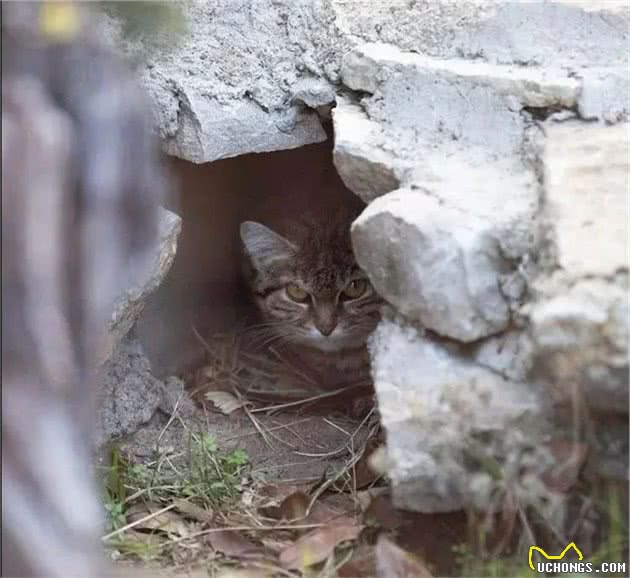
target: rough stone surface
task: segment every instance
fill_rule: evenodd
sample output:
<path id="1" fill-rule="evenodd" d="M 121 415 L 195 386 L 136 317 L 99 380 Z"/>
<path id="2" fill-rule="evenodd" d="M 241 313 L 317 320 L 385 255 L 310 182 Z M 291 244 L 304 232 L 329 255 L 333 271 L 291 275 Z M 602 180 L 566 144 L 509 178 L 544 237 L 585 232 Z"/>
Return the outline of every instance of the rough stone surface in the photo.
<path id="1" fill-rule="evenodd" d="M 342 66 L 342 79 L 350 88 L 370 93 L 358 103 L 340 101 L 334 113 L 336 132 L 335 163 L 346 184 L 368 201 L 399 183 L 407 186 L 374 201 L 353 226 L 353 240 L 357 257 L 379 291 L 401 312 L 443 336 L 468 342 L 502 331 L 510 324 L 512 307 L 523 297 L 524 283 L 518 281 L 520 265 L 537 244 L 538 183 L 525 158 L 527 130 L 521 110 L 527 106 L 575 106 L 577 95 L 577 81 L 552 72 L 453 60 L 439 60 L 402 52 L 394 47 L 379 44 L 360 47 L 347 55 Z"/>
<path id="2" fill-rule="evenodd" d="M 476 363 L 497 373 L 506 379 L 519 382 L 526 382 L 532 371 L 534 348 L 529 335 L 521 329 L 511 329 L 496 336 L 480 341 L 472 348 L 472 358 Z"/>
<path id="3" fill-rule="evenodd" d="M 484 464 L 492 463 L 501 471 L 501 477 L 511 478 L 513 470 L 533 460 L 535 446 L 543 440 L 547 430 L 541 401 L 526 384 L 507 380 L 463 357 L 455 356 L 440 344 L 420 335 L 414 328 L 387 319 L 380 325 L 371 342 L 374 375 L 382 421 L 388 432 L 388 457 L 395 466 L 390 473 L 393 485 L 396 506 L 426 512 L 440 512 L 456 510 L 476 502 L 480 498 L 479 485 L 491 485 L 492 470 L 484 468 Z"/>
<path id="4" fill-rule="evenodd" d="M 113 440 L 119 440 L 134 433 L 142 426 L 150 421 L 158 410 L 169 417 L 176 411 L 181 417 L 189 417 L 197 412 L 194 403 L 184 391 L 184 384 L 179 378 L 171 376 L 165 379 L 158 379 L 153 375 L 150 364 L 139 341 L 134 336 L 128 336 L 123 339 L 114 356 L 102 369 L 104 377 L 104 386 L 102 390 L 96 441 L 98 447 Z"/>
<path id="5" fill-rule="evenodd" d="M 383 194 L 397 189 L 400 185 L 400 180 L 396 173 L 398 161 L 395 152 L 384 148 L 383 130 L 379 124 L 367 118 L 362 108 L 344 97 L 338 97 L 336 107 L 332 112 L 335 130 L 334 162 L 346 185 L 368 202 Z"/>
<path id="6" fill-rule="evenodd" d="M 113 358 L 103 368 L 105 381 L 101 396 L 97 441 L 99 447 L 110 440 L 120 438 L 137 430 L 139 426 L 149 421 L 164 399 L 164 383 L 152 376 L 149 362 L 143 352 L 140 343 L 134 339 L 126 338 L 120 344 Z"/>
<path id="7" fill-rule="evenodd" d="M 628 267 L 628 242 L 630 231 L 628 219 L 630 204 L 628 194 L 630 146 L 630 124 L 621 124 L 611 127 L 575 122 L 547 125 L 544 157 L 545 199 L 545 215 L 557 256 L 557 264 L 571 276 L 578 277 L 590 275 L 609 276 Z"/>
<path id="8" fill-rule="evenodd" d="M 180 216 L 161 208 L 160 217 L 158 242 L 151 261 L 146 269 L 146 274 L 138 276 L 142 277 L 116 301 L 109 327 L 108 351 L 104 353 L 103 361 L 108 360 L 118 345 L 129 332 L 134 324 L 141 314 L 147 299 L 159 286 L 168 272 L 175 257 L 177 246 L 177 241 L 181 228 L 182 222 Z"/>
<path id="9" fill-rule="evenodd" d="M 305 78 L 296 82 L 293 88 L 293 100 L 302 102 L 307 106 L 311 108 L 316 109 L 321 106 L 333 104 L 335 100 L 335 92 L 330 84 L 320 79 L 312 78 Z"/>
<path id="10" fill-rule="evenodd" d="M 523 76 L 538 74 L 522 65 L 551 67 L 547 72 L 568 86 L 573 82 L 567 74 L 557 77 L 557 70 L 578 73 L 585 65 L 627 68 L 628 9 L 624 2 L 613 0 L 604 3 L 563 1 L 502 3 L 495 0 L 455 3 L 450 0 L 394 1 L 369 3 L 358 0 L 316 0 L 307 2 L 288 0 L 196 0 L 180 3 L 187 29 L 182 36 L 154 43 L 144 40 L 122 41 L 120 24 L 107 18 L 107 33 L 130 57 L 139 62 L 139 74 L 153 101 L 156 127 L 168 153 L 199 163 L 246 153 L 292 148 L 323 140 L 325 135 L 314 109 L 330 102 L 339 83 L 342 58 L 351 49 L 366 43 L 388 43 L 404 51 L 439 58 L 459 59 L 463 68 L 485 67 L 485 63 L 518 65 Z M 585 97 L 583 107 L 587 113 L 609 118 L 618 108 L 600 100 L 601 90 L 596 88 L 595 95 Z M 549 96 L 535 93 L 536 78 L 529 96 L 536 102 L 545 101 Z"/>
<path id="11" fill-rule="evenodd" d="M 590 68 L 580 72 L 582 83 L 582 88 L 578 103 L 578 110 L 581 117 L 585 119 L 603 120 L 609 123 L 615 123 L 623 120 L 627 120 L 630 113 L 630 76 L 627 68 L 600 67 L 602 68 Z"/>
<path id="12" fill-rule="evenodd" d="M 392 44 L 406 51 L 436 56 L 458 56 L 458 46 L 453 42 L 470 26 L 494 17 L 496 0 L 483 0 L 476 2 L 454 2 L 450 0 L 419 0 L 411 3 L 406 0 L 391 0 L 387 2 L 371 2 L 339 0 L 331 2 L 335 16 L 335 20 L 343 38 L 350 38 L 354 43 L 377 42 Z"/>
<path id="13" fill-rule="evenodd" d="M 510 321 L 510 305 L 501 288 L 501 280 L 517 273 L 501 248 L 500 225 L 457 207 L 450 207 L 433 196 L 420 190 L 399 190 L 378 199 L 371 204 L 352 226 L 352 237 L 358 262 L 368 273 L 376 289 L 403 314 L 418 320 L 426 327 L 445 337 L 470 342 L 505 329 Z"/>
<path id="14" fill-rule="evenodd" d="M 613 281 L 598 279 L 582 279 L 565 288 L 556 286 L 552 294 L 543 296 L 531 309 L 531 330 L 535 348 L 537 373 L 547 386 L 550 398 L 558 404 L 569 405 L 578 400 L 593 410 L 618 412 L 627 415 L 629 399 L 628 349 L 629 345 L 630 319 L 627 274 Z"/>
<path id="15" fill-rule="evenodd" d="M 140 71 L 142 82 L 152 97 L 156 126 L 168 153 L 198 163 L 249 153 L 292 148 L 324 140 L 325 136 L 316 112 L 306 106 L 300 98 L 293 99 L 304 80 L 323 79 L 317 94 L 320 100 L 341 56 L 330 48 L 338 39 L 329 2 L 276 2 L 269 0 L 194 0 L 181 4 L 186 23 L 185 35 L 171 45 L 127 44 L 124 49 L 130 53 L 140 54 L 143 61 Z M 113 22 L 113 37 L 118 36 Z"/>
<path id="16" fill-rule="evenodd" d="M 187 28 L 183 37 L 154 44 L 144 41 L 122 42 L 119 23 L 107 19 L 108 35 L 132 57 L 140 62 L 139 74 L 153 101 L 156 127 L 168 153 L 196 162 L 205 162 L 246 153 L 292 148 L 326 139 L 317 115 L 312 109 L 331 96 L 333 87 L 338 83 L 342 55 L 351 47 L 368 40 L 394 41 L 405 48 L 424 47 L 435 52 L 447 47 L 453 33 L 484 14 L 485 5 L 456 7 L 446 0 L 376 6 L 343 0 L 317 0 L 306 2 L 287 0 L 195 0 L 181 4 Z M 319 84 L 315 93 L 310 86 L 304 93 L 304 84 Z"/>
<path id="17" fill-rule="evenodd" d="M 495 8 L 487 13 L 486 17 L 465 27 L 456 34 L 453 44 L 458 53 L 466 57 L 476 58 L 480 57 L 491 62 L 526 65 L 560 65 L 569 69 L 575 69 L 587 66 L 607 66 L 615 64 L 628 64 L 628 22 L 630 8 L 625 0 L 607 0 L 594 2 L 589 0 L 557 0 L 549 2 L 497 2 Z"/>
<path id="18" fill-rule="evenodd" d="M 628 269 L 630 194 L 628 187 L 630 180 L 630 127 L 626 124 L 609 126 L 571 122 L 546 126 L 547 135 L 544 158 L 545 200 L 542 213 L 547 224 L 549 248 L 554 269 L 551 275 L 541 277 L 535 285 L 536 299 L 528 308 L 536 355 L 537 373 L 546 384 L 552 397 L 560 403 L 570 403 L 577 395 L 593 410 L 627 413 L 629 399 L 628 352 L 630 328 Z"/>
<path id="19" fill-rule="evenodd" d="M 473 61 L 462 59 L 439 59 L 402 51 L 398 47 L 385 44 L 365 44 L 348 53 L 344 59 L 341 72 L 344 84 L 352 89 L 373 93 L 394 74 L 408 79 L 410 75 L 417 81 L 429 76 L 434 81 L 443 81 L 453 83 L 470 82 L 472 88 L 490 88 L 498 93 L 515 97 L 525 106 L 540 107 L 559 105 L 570 107 L 576 103 L 579 84 L 577 80 L 569 77 L 560 69 L 554 70 L 547 67 L 521 67 L 506 65 L 496 65 L 481 61 Z"/>
<path id="20" fill-rule="evenodd" d="M 132 432 L 148 421 L 159 406 L 166 407 L 174 402 L 168 394 L 176 385 L 168 380 L 164 383 L 152 375 L 149 362 L 142 350 L 141 344 L 129 335 L 136 321 L 140 317 L 147 299 L 159 286 L 170 269 L 176 253 L 177 242 L 182 222 L 180 216 L 161 208 L 158 241 L 151 261 L 139 268 L 137 282 L 116 301 L 108 330 L 107 350 L 103 352 L 100 371 L 105 383 L 99 399 L 100 419 L 97 437 L 97 446 Z"/>

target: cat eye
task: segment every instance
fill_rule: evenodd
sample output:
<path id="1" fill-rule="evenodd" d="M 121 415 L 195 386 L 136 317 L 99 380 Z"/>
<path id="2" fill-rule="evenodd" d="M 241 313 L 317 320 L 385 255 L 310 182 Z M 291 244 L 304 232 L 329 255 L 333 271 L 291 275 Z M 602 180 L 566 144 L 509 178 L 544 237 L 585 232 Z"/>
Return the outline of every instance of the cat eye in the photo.
<path id="1" fill-rule="evenodd" d="M 350 282 L 342 292 L 342 296 L 348 299 L 356 299 L 362 296 L 366 291 L 368 287 L 367 280 L 363 279 L 357 279 Z"/>
<path id="2" fill-rule="evenodd" d="M 303 289 L 297 285 L 293 283 L 289 283 L 286 287 L 286 292 L 289 298 L 296 302 L 303 303 L 309 299 L 309 294 Z"/>

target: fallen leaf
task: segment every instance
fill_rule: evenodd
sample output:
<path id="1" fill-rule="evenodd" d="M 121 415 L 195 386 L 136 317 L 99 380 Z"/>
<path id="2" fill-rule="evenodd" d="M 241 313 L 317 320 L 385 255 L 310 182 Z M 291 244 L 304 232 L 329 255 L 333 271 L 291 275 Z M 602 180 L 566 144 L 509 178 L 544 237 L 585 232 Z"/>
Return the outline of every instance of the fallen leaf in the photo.
<path id="1" fill-rule="evenodd" d="M 380 578 L 434 578 L 422 561 L 398 546 L 383 534 L 380 534 L 375 550 L 376 558 L 377 576 Z"/>
<path id="2" fill-rule="evenodd" d="M 318 500 L 313 505 L 308 515 L 304 520 L 304 524 L 322 524 L 334 521 L 338 519 L 347 517 L 353 513 L 353 508 L 338 509 L 337 507 L 333 506 L 326 501 Z"/>
<path id="3" fill-rule="evenodd" d="M 561 492 L 566 492 L 572 488 L 575 484 L 588 455 L 589 447 L 587 444 L 558 440 L 550 443 L 547 447 L 554 458 L 556 463 L 541 475 L 542 480 L 549 489 Z"/>
<path id="4" fill-rule="evenodd" d="M 357 538 L 361 530 L 353 518 L 345 516 L 339 518 L 329 525 L 315 530 L 301 537 L 293 544 L 281 552 L 279 559 L 282 566 L 287 569 L 302 569 L 324 561 L 333 553 L 337 545 L 343 542 L 353 540 Z"/>
<path id="5" fill-rule="evenodd" d="M 187 500 L 181 499 L 176 499 L 172 501 L 177 510 L 187 517 L 203 523 L 210 522 L 214 515 L 212 511 L 203 508 Z"/>
<path id="6" fill-rule="evenodd" d="M 205 393 L 205 398 L 213 403 L 217 409 L 218 409 L 227 416 L 244 405 L 244 401 L 238 398 L 231 393 L 223 391 L 209 391 Z"/>
<path id="7" fill-rule="evenodd" d="M 311 499 L 304 493 L 299 491 L 291 494 L 284 498 L 279 505 L 273 505 L 259 508 L 259 511 L 263 516 L 277 520 L 294 520 L 304 518 Z"/>
<path id="8" fill-rule="evenodd" d="M 357 548 L 352 554 L 351 558 L 337 569 L 337 574 L 339 578 L 373 578 L 376 574 L 376 556 L 373 546 L 363 545 Z"/>
<path id="9" fill-rule="evenodd" d="M 137 556 L 150 558 L 160 551 L 161 548 L 168 538 L 166 536 L 154 533 L 150 534 L 136 531 L 133 529 L 125 532 L 124 536 L 117 541 L 115 547 L 120 553 L 127 554 L 133 554 Z"/>
<path id="10" fill-rule="evenodd" d="M 275 484 L 269 484 L 262 487 L 258 490 L 258 495 L 269 499 L 269 504 L 279 505 L 283 500 L 292 494 L 297 492 L 308 493 L 305 491 L 306 485 L 299 485 L 287 483 L 277 483 Z"/>
<path id="11" fill-rule="evenodd" d="M 273 554 L 278 554 L 284 550 L 289 546 L 291 542 L 284 540 L 280 540 L 273 538 L 262 538 L 262 543 L 266 550 L 267 550 Z"/>
<path id="12" fill-rule="evenodd" d="M 251 541 L 241 533 L 236 531 L 225 530 L 214 532 L 208 534 L 208 541 L 214 550 L 221 553 L 230 558 L 236 558 L 251 557 L 261 552 L 260 549 Z"/>
<path id="13" fill-rule="evenodd" d="M 166 511 L 152 517 L 148 517 L 159 511 L 161 507 L 153 503 L 138 503 L 131 506 L 127 512 L 127 519 L 129 523 L 137 522 L 134 530 L 150 530 L 163 532 L 171 536 L 182 537 L 188 536 L 191 532 L 191 529 L 180 515 L 171 510 Z"/>
<path id="14" fill-rule="evenodd" d="M 298 521 L 302 524 L 322 524 L 338 518 L 344 514 L 351 512 L 352 508 L 338 509 L 333 507 L 321 500 L 317 500 L 312 506 L 307 516 L 307 511 L 312 498 L 300 490 L 289 495 L 277 506 L 273 505 L 259 508 L 259 513 L 264 516 L 275 520 Z"/>

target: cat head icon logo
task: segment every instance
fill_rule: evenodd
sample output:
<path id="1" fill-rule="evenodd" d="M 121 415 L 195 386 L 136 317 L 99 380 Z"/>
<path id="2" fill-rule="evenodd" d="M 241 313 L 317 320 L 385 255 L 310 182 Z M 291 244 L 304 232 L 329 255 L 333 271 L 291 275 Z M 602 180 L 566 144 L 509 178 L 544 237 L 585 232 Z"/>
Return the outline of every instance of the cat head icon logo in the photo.
<path id="1" fill-rule="evenodd" d="M 570 542 L 559 555 L 550 555 L 546 553 L 543 549 L 537 546 L 532 545 L 529 549 L 528 561 L 530 566 L 531 570 L 536 571 L 533 561 L 533 555 L 534 551 L 536 551 L 543 555 L 546 559 L 551 560 L 561 560 L 567 553 L 571 548 L 575 551 L 580 561 L 583 560 L 583 555 L 582 551 L 578 548 L 574 542 Z"/>

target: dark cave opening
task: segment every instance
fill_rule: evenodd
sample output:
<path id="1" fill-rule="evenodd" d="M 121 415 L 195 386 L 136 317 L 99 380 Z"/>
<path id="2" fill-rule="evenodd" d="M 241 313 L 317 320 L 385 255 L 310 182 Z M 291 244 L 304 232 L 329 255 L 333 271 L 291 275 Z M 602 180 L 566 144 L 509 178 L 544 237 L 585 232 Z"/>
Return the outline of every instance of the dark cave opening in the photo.
<path id="1" fill-rule="evenodd" d="M 332 153 L 332 136 L 326 141 L 290 150 L 244 155 L 199 165 L 175 158 L 167 158 L 176 193 L 169 207 L 184 219 L 175 260 L 164 283 L 150 299 L 136 328 L 156 375 L 179 374 L 199 364 L 205 353 L 194 332 L 204 335 L 229 331 L 240 321 L 247 295 L 241 278 L 239 224 L 247 219 L 266 223 L 270 217 L 288 219 L 315 211 L 328 211 L 349 206 L 363 206 L 362 202 L 345 186 L 334 167 Z"/>

